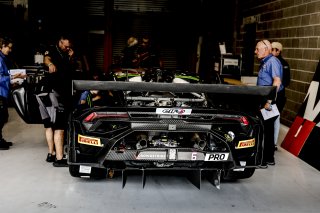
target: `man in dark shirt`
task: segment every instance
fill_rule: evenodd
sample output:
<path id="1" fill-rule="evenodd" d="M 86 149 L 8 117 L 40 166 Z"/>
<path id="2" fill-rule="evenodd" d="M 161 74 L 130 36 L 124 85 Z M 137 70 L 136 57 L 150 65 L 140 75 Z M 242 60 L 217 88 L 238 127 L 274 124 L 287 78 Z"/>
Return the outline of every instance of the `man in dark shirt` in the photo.
<path id="1" fill-rule="evenodd" d="M 145 35 L 142 39 L 140 44 L 137 50 L 139 66 L 141 68 L 145 68 L 149 69 L 154 68 L 158 68 L 162 69 L 163 67 L 162 61 L 160 57 L 159 51 L 152 46 L 154 45 L 152 45 L 149 37 Z"/>
<path id="2" fill-rule="evenodd" d="M 48 68 L 49 73 L 47 77 L 48 86 L 54 93 L 57 99 L 59 107 L 56 109 L 55 120 L 56 121 L 52 121 L 52 119 L 48 118 L 44 120 L 44 124 L 46 131 L 46 137 L 48 145 L 49 150 L 46 161 L 53 162 L 53 166 L 58 167 L 68 166 L 67 165 L 66 159 L 63 159 L 64 131 L 67 125 L 67 117 L 70 110 L 72 106 L 72 78 L 75 68 L 76 63 L 74 59 L 74 52 L 72 48 L 72 40 L 70 35 L 62 35 L 59 39 L 56 44 L 49 47 L 45 53 L 44 59 L 44 63 Z"/>
<path id="3" fill-rule="evenodd" d="M 282 57 L 281 53 L 283 49 L 283 47 L 281 43 L 279 42 L 272 42 L 272 54 L 276 57 L 278 58 L 281 63 L 283 68 L 283 73 L 282 84 L 285 88 L 286 87 L 289 85 L 290 81 L 290 68 L 288 62 Z M 275 127 L 274 131 L 275 143 L 275 148 L 277 151 L 277 142 L 280 129 L 280 114 L 279 117 L 276 119 L 274 127 Z M 277 104 L 278 109 L 280 113 L 282 112 L 286 102 L 285 90 L 284 88 L 281 92 L 283 97 L 285 98 L 279 99 L 282 101 L 278 101 Z"/>

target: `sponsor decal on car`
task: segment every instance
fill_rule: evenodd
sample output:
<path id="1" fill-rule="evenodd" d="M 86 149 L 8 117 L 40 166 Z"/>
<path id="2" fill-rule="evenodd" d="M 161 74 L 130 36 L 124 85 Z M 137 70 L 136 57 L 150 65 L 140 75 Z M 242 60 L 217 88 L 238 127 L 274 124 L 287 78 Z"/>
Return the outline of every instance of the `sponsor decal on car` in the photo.
<path id="1" fill-rule="evenodd" d="M 247 163 L 246 161 L 241 161 L 239 162 L 241 167 L 244 167 L 242 168 L 236 168 L 232 170 L 234 171 L 244 171 L 245 170 L 244 166 L 245 167 Z"/>
<path id="2" fill-rule="evenodd" d="M 176 160 L 177 150 L 175 149 L 169 149 L 168 158 L 170 160 Z"/>
<path id="3" fill-rule="evenodd" d="M 246 148 L 253 147 L 255 146 L 255 140 L 254 138 L 252 139 L 239 141 L 238 146 L 237 145 L 236 149 Z"/>
<path id="4" fill-rule="evenodd" d="M 166 155 L 168 154 L 164 151 L 145 151 L 138 153 L 136 159 L 139 160 L 166 160 Z"/>
<path id="5" fill-rule="evenodd" d="M 200 152 L 194 152 L 184 151 L 181 151 L 177 152 L 177 160 L 188 161 L 204 161 L 205 155 L 204 153 Z"/>
<path id="6" fill-rule="evenodd" d="M 207 153 L 205 157 L 205 161 L 227 161 L 229 156 L 229 153 Z"/>
<path id="7" fill-rule="evenodd" d="M 192 111 L 192 109 L 175 108 L 157 108 L 156 110 L 156 114 L 163 115 L 190 115 Z"/>
<path id="8" fill-rule="evenodd" d="M 101 143 L 100 138 L 97 138 L 85 136 L 78 134 L 78 143 L 84 144 L 87 145 L 102 147 L 103 145 Z"/>
<path id="9" fill-rule="evenodd" d="M 91 168 L 93 167 L 89 166 L 80 165 L 79 170 L 80 173 L 91 174 L 91 170 L 92 172 Z"/>

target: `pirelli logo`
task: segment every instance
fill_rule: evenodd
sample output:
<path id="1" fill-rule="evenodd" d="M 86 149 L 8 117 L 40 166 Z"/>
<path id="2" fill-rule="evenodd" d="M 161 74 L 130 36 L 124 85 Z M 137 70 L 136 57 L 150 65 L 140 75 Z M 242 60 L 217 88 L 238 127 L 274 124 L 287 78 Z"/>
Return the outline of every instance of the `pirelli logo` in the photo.
<path id="1" fill-rule="evenodd" d="M 252 139 L 239 141 L 238 146 L 237 145 L 236 149 L 240 149 L 245 148 L 254 147 L 255 145 L 255 140 L 254 138 Z"/>
<path id="2" fill-rule="evenodd" d="M 96 138 L 85 136 L 78 134 L 78 143 L 88 145 L 102 147 L 102 145 L 100 139 L 101 138 Z"/>

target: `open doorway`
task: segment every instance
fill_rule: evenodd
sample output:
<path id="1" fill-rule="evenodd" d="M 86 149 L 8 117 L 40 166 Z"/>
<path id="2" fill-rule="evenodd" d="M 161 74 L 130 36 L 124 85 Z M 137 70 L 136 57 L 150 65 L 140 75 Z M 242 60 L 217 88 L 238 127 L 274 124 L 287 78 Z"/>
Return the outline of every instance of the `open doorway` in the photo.
<path id="1" fill-rule="evenodd" d="M 252 76 L 254 72 L 254 54 L 256 42 L 256 23 L 251 23 L 253 24 L 246 24 L 244 28 L 244 38 L 243 42 L 242 61 L 242 72 L 241 70 L 242 75 L 248 76 Z"/>

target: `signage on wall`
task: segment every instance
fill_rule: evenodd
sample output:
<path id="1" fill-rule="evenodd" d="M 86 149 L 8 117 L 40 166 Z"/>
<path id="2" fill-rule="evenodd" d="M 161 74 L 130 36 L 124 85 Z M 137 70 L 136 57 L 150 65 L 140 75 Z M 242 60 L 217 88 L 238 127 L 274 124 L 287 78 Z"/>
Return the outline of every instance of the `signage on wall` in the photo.
<path id="1" fill-rule="evenodd" d="M 282 147 L 287 150 L 294 155 L 300 158 L 319 170 L 320 170 L 320 159 L 319 155 L 320 147 L 320 87 L 319 89 L 320 81 L 320 61 L 319 62 L 315 74 L 308 90 L 307 94 L 301 107 L 281 146 Z"/>
<path id="2" fill-rule="evenodd" d="M 257 15 L 246 17 L 243 18 L 243 25 L 255 23 L 259 23 L 260 21 L 260 14 Z"/>

